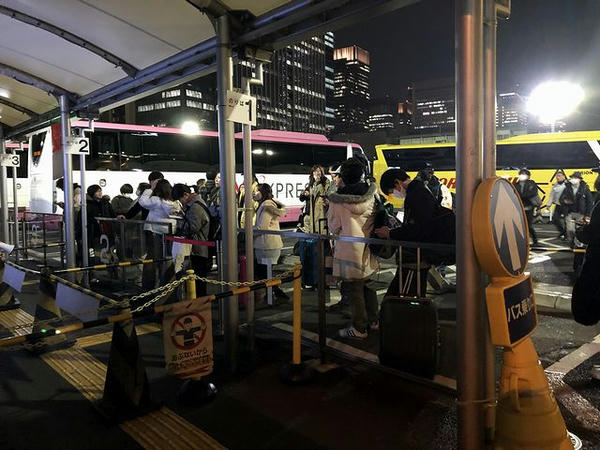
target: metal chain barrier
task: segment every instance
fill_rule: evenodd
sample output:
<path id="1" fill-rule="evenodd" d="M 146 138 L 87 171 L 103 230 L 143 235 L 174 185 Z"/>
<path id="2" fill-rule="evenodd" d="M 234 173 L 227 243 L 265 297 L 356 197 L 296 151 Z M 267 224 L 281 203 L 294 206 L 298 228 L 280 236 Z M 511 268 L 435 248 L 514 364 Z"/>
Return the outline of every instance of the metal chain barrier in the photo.
<path id="1" fill-rule="evenodd" d="M 274 279 L 280 279 L 288 277 L 294 274 L 294 270 L 293 269 L 281 273 L 270 278 L 259 280 L 243 282 L 233 282 L 221 281 L 193 275 L 194 279 L 205 282 L 211 284 L 222 286 L 244 287 L 248 286 L 252 286 L 258 284 L 265 283 Z"/>

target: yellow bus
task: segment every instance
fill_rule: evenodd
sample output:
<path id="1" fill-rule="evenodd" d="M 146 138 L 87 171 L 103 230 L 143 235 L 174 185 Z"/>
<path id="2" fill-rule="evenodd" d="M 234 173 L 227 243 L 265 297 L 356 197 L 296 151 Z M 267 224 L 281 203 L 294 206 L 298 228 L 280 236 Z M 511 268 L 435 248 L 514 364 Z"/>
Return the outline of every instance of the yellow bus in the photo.
<path id="1" fill-rule="evenodd" d="M 591 171 L 600 166 L 600 131 L 573 132 L 521 135 L 497 141 L 497 175 L 509 179 L 513 184 L 517 182 L 519 169 L 525 167 L 531 171 L 531 177 L 536 183 L 544 206 L 558 171 L 563 171 L 568 178 L 575 170 L 581 172 L 586 183 L 594 190 L 594 183 L 597 174 Z M 430 144 L 382 145 L 376 146 L 376 158 L 373 165 L 373 174 L 378 183 L 383 172 L 392 167 L 399 167 L 407 171 L 412 178 L 428 162 L 435 170 L 436 175 L 453 193 L 460 182 L 456 177 L 455 166 L 455 143 L 432 143 Z M 402 204 L 397 199 L 389 197 L 397 208 Z"/>

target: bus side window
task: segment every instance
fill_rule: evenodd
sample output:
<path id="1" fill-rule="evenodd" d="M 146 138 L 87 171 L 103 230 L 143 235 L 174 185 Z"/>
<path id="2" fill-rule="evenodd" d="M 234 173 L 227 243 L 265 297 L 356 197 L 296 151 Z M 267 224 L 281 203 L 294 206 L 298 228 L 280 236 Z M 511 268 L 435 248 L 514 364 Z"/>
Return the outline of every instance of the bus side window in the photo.
<path id="1" fill-rule="evenodd" d="M 313 153 L 314 160 L 313 165 L 317 164 L 320 165 L 326 169 L 332 165 L 337 165 L 341 163 L 346 160 L 346 148 L 337 146 L 319 146 L 314 148 Z"/>
<path id="2" fill-rule="evenodd" d="M 598 166 L 598 160 L 587 142 L 582 141 L 578 142 L 563 142 L 498 145 L 497 160 L 497 167 L 504 167 L 519 168 L 523 167 L 543 169 L 580 168 L 589 168 Z"/>

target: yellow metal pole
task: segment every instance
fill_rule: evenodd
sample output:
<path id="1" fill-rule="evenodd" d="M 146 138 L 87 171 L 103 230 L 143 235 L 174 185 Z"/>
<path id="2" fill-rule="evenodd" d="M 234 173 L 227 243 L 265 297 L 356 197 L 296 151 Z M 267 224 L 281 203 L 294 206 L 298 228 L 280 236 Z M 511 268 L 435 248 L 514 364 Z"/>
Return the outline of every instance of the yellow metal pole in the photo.
<path id="1" fill-rule="evenodd" d="M 186 282 L 186 290 L 187 300 L 192 300 L 196 298 L 196 284 L 194 276 L 193 278 L 194 272 L 193 270 L 187 270 L 185 274 L 189 277 Z"/>
<path id="2" fill-rule="evenodd" d="M 295 366 L 301 364 L 301 292 L 300 263 L 296 263 L 294 270 L 293 291 L 293 349 L 292 362 Z"/>

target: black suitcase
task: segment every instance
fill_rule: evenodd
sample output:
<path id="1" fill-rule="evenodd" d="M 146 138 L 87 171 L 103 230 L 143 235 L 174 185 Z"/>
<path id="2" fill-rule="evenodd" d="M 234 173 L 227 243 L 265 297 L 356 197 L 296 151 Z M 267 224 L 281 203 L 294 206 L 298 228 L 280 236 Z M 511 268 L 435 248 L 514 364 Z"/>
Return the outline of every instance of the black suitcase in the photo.
<path id="1" fill-rule="evenodd" d="M 437 373 L 439 340 L 439 332 L 437 308 L 431 300 L 423 298 L 399 297 L 386 297 L 382 303 L 380 313 L 380 340 L 379 359 L 381 364 L 409 373 L 423 377 L 432 378 Z"/>

